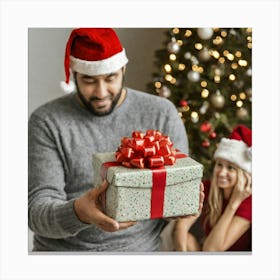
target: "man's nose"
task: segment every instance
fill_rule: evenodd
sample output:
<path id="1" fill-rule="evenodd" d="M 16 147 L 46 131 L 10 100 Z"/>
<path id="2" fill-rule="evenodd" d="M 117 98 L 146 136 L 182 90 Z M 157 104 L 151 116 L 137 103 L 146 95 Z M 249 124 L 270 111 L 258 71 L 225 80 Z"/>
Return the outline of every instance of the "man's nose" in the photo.
<path id="1" fill-rule="evenodd" d="M 107 95 L 107 86 L 105 82 L 103 81 L 99 81 L 96 86 L 94 94 L 94 96 L 100 99 L 102 99 L 106 97 L 107 97 L 108 93 Z"/>

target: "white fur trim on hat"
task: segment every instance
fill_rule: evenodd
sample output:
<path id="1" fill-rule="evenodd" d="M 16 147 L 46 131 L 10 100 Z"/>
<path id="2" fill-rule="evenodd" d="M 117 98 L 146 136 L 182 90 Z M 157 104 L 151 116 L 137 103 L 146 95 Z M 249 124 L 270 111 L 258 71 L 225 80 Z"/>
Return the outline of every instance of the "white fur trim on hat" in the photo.
<path id="1" fill-rule="evenodd" d="M 128 60 L 124 49 L 123 48 L 122 52 L 120 52 L 108 58 L 102 60 L 96 61 L 88 61 L 79 59 L 72 56 L 70 56 L 70 66 L 73 72 L 76 72 L 91 76 L 101 75 L 106 74 L 112 73 L 117 71 L 127 64 Z"/>
<path id="2" fill-rule="evenodd" d="M 243 141 L 239 140 L 232 139 L 222 138 L 220 143 L 219 144 L 217 149 L 214 154 L 214 159 L 220 158 L 223 159 L 230 161 L 230 162 L 235 164 L 242 169 L 250 173 L 251 173 L 251 161 L 249 148 Z"/>

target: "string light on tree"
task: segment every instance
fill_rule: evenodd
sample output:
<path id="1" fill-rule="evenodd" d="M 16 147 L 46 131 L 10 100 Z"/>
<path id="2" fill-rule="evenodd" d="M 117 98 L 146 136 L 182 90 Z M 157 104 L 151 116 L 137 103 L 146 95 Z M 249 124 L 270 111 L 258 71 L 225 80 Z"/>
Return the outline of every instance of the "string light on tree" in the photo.
<path id="1" fill-rule="evenodd" d="M 191 113 L 191 120 L 193 123 L 197 123 L 199 121 L 199 117 L 198 113 L 194 111 L 194 112 Z"/>

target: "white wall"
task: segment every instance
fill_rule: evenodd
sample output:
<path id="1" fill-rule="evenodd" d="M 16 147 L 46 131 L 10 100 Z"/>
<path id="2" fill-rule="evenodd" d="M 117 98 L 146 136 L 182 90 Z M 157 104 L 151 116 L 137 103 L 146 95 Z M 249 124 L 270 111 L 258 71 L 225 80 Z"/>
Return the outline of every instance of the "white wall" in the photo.
<path id="1" fill-rule="evenodd" d="M 60 81 L 64 80 L 64 54 L 66 42 L 72 29 L 62 28 L 29 28 L 28 35 L 28 97 L 29 115 L 40 105 L 52 99 L 60 96 L 64 94 L 61 90 L 59 86 Z M 163 42 L 165 38 L 164 32 L 168 29 L 158 28 L 116 28 L 115 30 L 119 36 L 123 46 L 126 50 L 129 61 L 125 80 L 126 85 L 140 90 L 146 90 L 146 84 L 152 80 L 152 73 L 156 70 L 153 63 L 155 58 L 154 51 L 163 47 Z"/>
<path id="2" fill-rule="evenodd" d="M 62 28 L 29 28 L 28 33 L 28 109 L 29 115 L 40 105 L 48 101 L 64 94 L 59 86 L 60 81 L 64 80 L 64 54 L 66 42 L 72 29 Z M 163 47 L 163 42 L 165 38 L 164 32 L 168 29 L 154 28 L 117 28 L 116 31 L 119 36 L 123 46 L 126 50 L 129 61 L 125 79 L 125 84 L 130 87 L 145 91 L 146 89 L 146 84 L 152 80 L 152 73 L 156 70 L 154 67 L 154 51 Z M 29 251 L 32 251 L 32 233 L 30 230 L 28 243 Z"/>

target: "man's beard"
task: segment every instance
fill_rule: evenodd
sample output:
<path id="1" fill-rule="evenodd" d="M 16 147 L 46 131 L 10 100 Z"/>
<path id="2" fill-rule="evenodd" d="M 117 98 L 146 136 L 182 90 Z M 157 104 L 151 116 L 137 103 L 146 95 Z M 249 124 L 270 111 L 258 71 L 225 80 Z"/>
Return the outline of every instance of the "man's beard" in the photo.
<path id="1" fill-rule="evenodd" d="M 111 106 L 109 110 L 104 112 L 101 112 L 94 109 L 94 108 L 91 104 L 92 101 L 97 100 L 99 99 L 95 97 L 93 97 L 88 100 L 84 97 L 79 89 L 76 79 L 75 81 L 77 92 L 78 95 L 81 101 L 87 110 L 91 113 L 96 116 L 105 116 L 110 114 L 115 109 L 116 105 L 117 105 L 122 93 L 124 80 L 124 76 L 122 79 L 122 83 L 118 94 L 113 97 Z"/>

